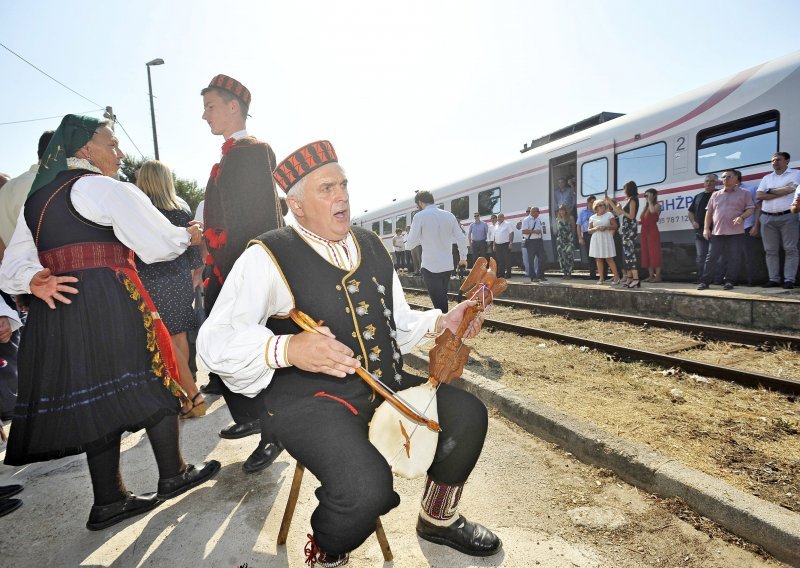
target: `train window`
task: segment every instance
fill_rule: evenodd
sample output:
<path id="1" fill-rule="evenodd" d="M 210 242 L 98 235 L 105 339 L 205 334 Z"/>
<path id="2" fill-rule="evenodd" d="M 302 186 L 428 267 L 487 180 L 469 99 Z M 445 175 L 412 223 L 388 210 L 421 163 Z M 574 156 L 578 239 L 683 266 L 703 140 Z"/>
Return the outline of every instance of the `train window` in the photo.
<path id="1" fill-rule="evenodd" d="M 398 229 L 404 230 L 406 228 L 407 224 L 407 219 L 405 214 L 396 217 L 395 228 Z"/>
<path id="2" fill-rule="evenodd" d="M 616 154 L 616 170 L 617 190 L 621 190 L 624 184 L 632 180 L 639 186 L 661 183 L 666 179 L 666 142 L 660 142 L 653 144 Z"/>
<path id="3" fill-rule="evenodd" d="M 456 218 L 460 221 L 469 218 L 469 196 L 464 196 L 452 200 L 451 205 L 451 211 Z"/>
<path id="4" fill-rule="evenodd" d="M 501 210 L 501 188 L 497 187 L 492 189 L 482 191 L 478 193 L 478 212 L 481 216 L 495 214 L 499 213 Z"/>
<path id="5" fill-rule="evenodd" d="M 384 219 L 382 225 L 383 226 L 382 233 L 384 235 L 392 235 L 393 233 L 392 224 L 392 220 L 390 219 Z"/>
<path id="6" fill-rule="evenodd" d="M 740 168 L 770 162 L 772 154 L 778 150 L 779 124 L 779 114 L 776 110 L 763 113 L 700 131 L 697 136 L 697 173 L 701 175 L 733 168 Z"/>
<path id="7" fill-rule="evenodd" d="M 608 188 L 608 158 L 601 158 L 589 162 L 585 162 L 581 167 L 581 194 L 584 196 L 594 195 L 607 192 Z"/>
<path id="8" fill-rule="evenodd" d="M 372 223 L 372 230 L 375 234 L 380 235 L 380 223 L 376 221 Z"/>

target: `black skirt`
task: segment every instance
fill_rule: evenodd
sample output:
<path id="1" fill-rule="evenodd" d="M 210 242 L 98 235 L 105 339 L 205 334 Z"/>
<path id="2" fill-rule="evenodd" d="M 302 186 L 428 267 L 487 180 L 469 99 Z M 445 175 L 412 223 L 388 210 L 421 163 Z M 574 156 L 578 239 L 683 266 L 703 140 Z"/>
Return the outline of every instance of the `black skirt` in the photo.
<path id="1" fill-rule="evenodd" d="M 32 299 L 18 354 L 19 390 L 5 458 L 5 464 L 20 465 L 78 454 L 95 445 L 100 446 L 124 432 L 148 427 L 179 411 L 179 400 L 170 393 L 153 371 L 153 354 L 148 349 L 144 318 L 115 271 L 106 267 L 68 273 L 78 278 L 79 294 L 71 295 L 72 304 L 58 303 L 54 311 L 38 298 Z"/>

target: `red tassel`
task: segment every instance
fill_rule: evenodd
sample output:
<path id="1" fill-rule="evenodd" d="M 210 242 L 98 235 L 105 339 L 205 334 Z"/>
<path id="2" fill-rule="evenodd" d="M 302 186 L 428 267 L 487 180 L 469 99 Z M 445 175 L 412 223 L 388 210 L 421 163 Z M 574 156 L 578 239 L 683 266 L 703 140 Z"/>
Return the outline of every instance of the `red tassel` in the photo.
<path id="1" fill-rule="evenodd" d="M 203 280 L 202 285 L 204 288 L 208 288 L 208 287 L 210 283 L 210 279 L 208 278 L 207 278 Z"/>
<path id="2" fill-rule="evenodd" d="M 220 170 L 220 166 L 218 162 L 212 166 L 212 171 L 211 169 L 210 177 L 214 180 L 215 184 L 218 180 Z"/>
<path id="3" fill-rule="evenodd" d="M 205 265 L 210 266 L 214 264 L 214 262 L 213 258 L 211 254 L 207 254 L 204 261 Z"/>
<path id="4" fill-rule="evenodd" d="M 235 144 L 236 143 L 236 139 L 232 138 L 230 138 L 226 140 L 222 146 L 222 156 L 224 157 L 228 152 Z"/>
<path id="5" fill-rule="evenodd" d="M 218 239 L 218 243 L 220 247 L 224 246 L 227 242 L 227 232 L 223 229 L 222 228 L 219 232 Z"/>

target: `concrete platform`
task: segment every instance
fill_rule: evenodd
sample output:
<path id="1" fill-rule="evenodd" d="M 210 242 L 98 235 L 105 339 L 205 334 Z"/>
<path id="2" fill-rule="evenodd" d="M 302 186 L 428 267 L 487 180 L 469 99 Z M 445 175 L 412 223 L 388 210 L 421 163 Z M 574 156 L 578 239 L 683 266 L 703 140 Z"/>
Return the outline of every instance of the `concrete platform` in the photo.
<path id="1" fill-rule="evenodd" d="M 695 284 L 681 282 L 643 283 L 639 289 L 625 289 L 608 284 L 598 285 L 595 280 L 578 277 L 566 279 L 556 275 L 548 275 L 546 282 L 530 283 L 518 272 L 509 280 L 510 286 L 503 298 L 580 308 L 648 316 L 778 333 L 800 334 L 800 288 L 793 289 L 738 286 L 730 292 L 713 285 L 708 290 L 698 291 Z M 425 285 L 421 277 L 401 275 L 403 286 L 425 289 Z M 453 278 L 450 291 L 457 292 L 459 281 Z"/>

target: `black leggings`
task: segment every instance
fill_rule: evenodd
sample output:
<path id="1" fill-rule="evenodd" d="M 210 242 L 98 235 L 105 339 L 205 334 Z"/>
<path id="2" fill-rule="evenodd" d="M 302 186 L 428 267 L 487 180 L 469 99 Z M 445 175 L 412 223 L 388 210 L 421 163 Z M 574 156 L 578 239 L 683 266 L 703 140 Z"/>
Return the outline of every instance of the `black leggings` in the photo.
<path id="1" fill-rule="evenodd" d="M 128 493 L 121 476 L 119 465 L 121 434 L 104 445 L 87 448 L 87 460 L 93 489 L 95 506 L 107 505 L 124 499 Z M 178 422 L 177 415 L 168 415 L 146 430 L 156 459 L 160 480 L 179 475 L 185 466 L 180 452 Z"/>
<path id="2" fill-rule="evenodd" d="M 312 515 L 311 524 L 317 545 L 327 553 L 336 554 L 352 551 L 363 543 L 375 529 L 375 520 L 400 504 L 400 498 L 393 488 L 393 476 L 386 460 L 368 440 L 368 423 L 372 414 L 371 409 L 354 403 L 352 410 L 339 401 L 323 396 L 309 397 L 300 400 L 271 418 L 274 433 L 290 454 L 307 468 L 323 484 L 315 492 L 320 503 Z M 436 455 L 428 473 L 434 480 L 447 485 L 459 485 L 467 480 L 480 455 L 488 426 L 488 414 L 485 406 L 474 396 L 460 389 L 442 384 L 437 395 L 439 421 L 443 430 L 439 437 Z"/>

